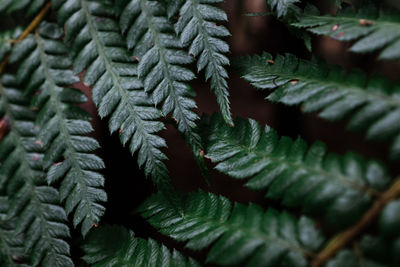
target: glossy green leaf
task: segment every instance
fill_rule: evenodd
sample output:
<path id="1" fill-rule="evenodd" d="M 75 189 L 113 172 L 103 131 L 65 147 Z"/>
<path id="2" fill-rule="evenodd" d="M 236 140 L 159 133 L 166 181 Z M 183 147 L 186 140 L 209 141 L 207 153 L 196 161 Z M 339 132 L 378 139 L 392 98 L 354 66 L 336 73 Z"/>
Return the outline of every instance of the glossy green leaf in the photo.
<path id="1" fill-rule="evenodd" d="M 329 67 L 321 62 L 301 60 L 290 54 L 283 56 L 279 55 L 274 58 L 267 52 L 260 56 L 242 58 L 238 63 L 242 70 L 243 78 L 259 89 L 270 89 L 274 92 L 268 96 L 268 100 L 289 105 L 302 105 L 303 112 L 318 112 L 320 117 L 329 120 L 349 119 L 348 125 L 351 130 L 366 131 L 367 139 L 380 140 L 387 140 L 392 142 L 391 151 L 391 158 L 400 159 L 400 124 L 396 123 L 400 120 L 400 95 L 399 86 L 392 86 L 388 81 L 381 78 L 373 77 L 368 80 L 364 74 L 356 71 L 346 74 L 343 68 L 335 67 Z"/>
<path id="2" fill-rule="evenodd" d="M 243 265 L 252 266 L 307 266 L 307 255 L 319 249 L 324 239 L 311 220 L 305 217 L 298 218 L 286 212 L 279 212 L 270 208 L 265 212 L 256 204 L 245 205 L 236 203 L 233 207 L 227 198 L 200 191 L 184 198 L 181 203 L 181 207 L 168 205 L 162 194 L 155 194 L 141 206 L 142 216 L 163 234 L 182 242 L 187 241 L 186 247 L 193 250 L 200 250 L 211 246 L 207 258 L 207 262 L 214 263 L 225 266 Z"/>
<path id="3" fill-rule="evenodd" d="M 247 179 L 246 186 L 252 189 L 259 190 L 268 189 L 265 197 L 282 200 L 283 204 L 290 207 L 302 207 L 305 213 L 317 215 L 325 215 L 328 223 L 336 228 L 347 226 L 360 218 L 371 203 L 375 193 L 385 189 L 391 183 L 386 168 L 374 160 L 367 161 L 355 153 L 348 153 L 343 156 L 326 152 L 326 147 L 321 141 L 309 146 L 300 137 L 295 141 L 287 137 L 279 137 L 275 130 L 268 126 L 263 128 L 253 120 L 237 120 L 234 128 L 229 127 L 223 123 L 221 117 L 214 115 L 205 127 L 206 157 L 216 164 L 216 169 L 237 179 Z"/>

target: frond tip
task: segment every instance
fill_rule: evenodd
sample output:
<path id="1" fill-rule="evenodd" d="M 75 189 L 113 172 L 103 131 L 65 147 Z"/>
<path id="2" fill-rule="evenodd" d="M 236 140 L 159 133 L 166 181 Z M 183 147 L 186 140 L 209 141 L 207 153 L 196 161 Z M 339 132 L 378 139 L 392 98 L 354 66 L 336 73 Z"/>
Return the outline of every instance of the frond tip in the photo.
<path id="1" fill-rule="evenodd" d="M 257 205 L 251 204 L 247 206 L 240 204 L 235 204 L 233 209 L 229 200 L 224 197 L 205 193 L 201 191 L 186 197 L 180 207 L 168 205 L 161 193 L 152 196 L 141 208 L 142 215 L 156 228 L 162 233 L 171 237 L 178 241 L 188 241 L 186 247 L 193 250 L 198 250 L 206 248 L 212 245 L 207 257 L 207 261 L 225 266 L 239 265 L 246 262 L 250 266 L 307 266 L 307 258 L 322 245 L 324 239 L 311 220 L 305 217 L 297 218 L 286 212 L 280 212 L 270 209 L 265 212 Z"/>
<path id="2" fill-rule="evenodd" d="M 187 0 L 180 10 L 179 19 L 175 26 L 176 31 L 180 36 L 180 40 L 185 47 L 189 45 L 189 54 L 197 58 L 197 68 L 199 72 L 205 69 L 206 80 L 211 79 L 211 88 L 215 93 L 224 119 L 229 125 L 233 125 L 232 117 L 230 111 L 229 96 L 227 78 L 228 80 L 228 74 L 224 66 L 231 64 L 225 54 L 229 52 L 229 46 L 222 38 L 230 36 L 229 30 L 222 25 L 216 25 L 218 23 L 227 21 L 227 14 L 222 10 L 211 4 L 222 2 L 222 0 L 213 1 L 205 0 L 198 1 L 196 0 Z"/>
<path id="3" fill-rule="evenodd" d="M 98 267 L 105 266 L 144 266 L 171 267 L 178 266 L 197 267 L 201 266 L 195 260 L 185 257 L 180 253 L 175 250 L 171 253 L 168 248 L 163 245 L 157 244 L 157 242 L 151 239 L 147 240 L 135 237 L 133 232 L 118 226 L 104 226 L 93 231 L 87 238 L 83 246 L 85 254 L 83 258 L 87 264 Z"/>
<path id="4" fill-rule="evenodd" d="M 380 78 L 372 78 L 368 82 L 364 74 L 357 72 L 346 74 L 343 68 L 335 67 L 329 67 L 324 63 L 299 59 L 292 54 L 278 55 L 274 59 L 269 53 L 265 53 L 260 56 L 246 57 L 238 61 L 238 65 L 242 68 L 242 77 L 257 88 L 274 90 L 267 98 L 273 102 L 278 102 L 288 105 L 302 105 L 303 112 L 319 112 L 319 116 L 328 120 L 349 119 L 349 129 L 366 132 L 367 139 L 380 140 L 388 140 L 392 141 L 391 150 L 391 159 L 400 159 L 400 114 L 399 86 L 394 87 L 390 85 L 388 81 Z"/>
<path id="5" fill-rule="evenodd" d="M 287 137 L 279 138 L 275 130 L 267 126 L 263 129 L 253 120 L 237 120 L 235 128 L 227 127 L 219 116 L 213 116 L 207 126 L 204 140 L 206 148 L 206 157 L 216 163 L 216 169 L 237 179 L 249 179 L 245 185 L 252 189 L 261 190 L 268 188 L 266 197 L 283 200 L 283 204 L 290 207 L 301 206 L 305 213 L 312 214 L 325 215 L 329 224 L 337 228 L 347 226 L 360 218 L 375 196 L 388 186 L 390 179 L 385 168 L 379 163 L 375 161 L 366 161 L 356 154 L 352 153 L 341 156 L 327 152 L 324 143 L 317 142 L 310 147 L 300 138 L 294 141 Z"/>

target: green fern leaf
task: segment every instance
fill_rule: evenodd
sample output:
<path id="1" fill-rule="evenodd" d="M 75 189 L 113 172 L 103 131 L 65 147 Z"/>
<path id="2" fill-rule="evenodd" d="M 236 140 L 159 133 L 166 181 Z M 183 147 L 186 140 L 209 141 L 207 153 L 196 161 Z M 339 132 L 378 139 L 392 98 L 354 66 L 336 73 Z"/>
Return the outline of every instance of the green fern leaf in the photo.
<path id="1" fill-rule="evenodd" d="M 85 254 L 83 258 L 87 264 L 98 267 L 103 266 L 152 266 L 156 267 L 191 266 L 195 267 L 200 265 L 191 258 L 187 258 L 175 250 L 171 253 L 165 245 L 160 245 L 151 239 L 147 240 L 135 237 L 133 232 L 119 226 L 106 226 L 95 230 L 89 235 L 83 246 Z"/>
<path id="2" fill-rule="evenodd" d="M 213 1 L 205 0 L 200 1 L 194 0 L 187 0 L 180 10 L 179 19 L 175 26 L 175 28 L 184 46 L 190 46 L 189 50 L 189 54 L 198 57 L 197 64 L 198 73 L 205 68 L 206 80 L 211 79 L 211 89 L 215 92 L 223 117 L 228 124 L 233 125 L 232 117 L 230 111 L 229 96 L 227 80 L 228 76 L 225 66 L 230 64 L 229 60 L 224 54 L 229 53 L 229 45 L 220 38 L 230 36 L 229 30 L 222 26 L 217 26 L 218 23 L 227 21 L 227 16 L 224 11 L 211 4 L 222 2 L 222 0 Z"/>
<path id="3" fill-rule="evenodd" d="M 17 39 L 20 34 L 22 33 L 22 29 L 19 27 L 16 28 L 11 30 L 2 31 L 0 34 L 0 61 L 2 61 L 5 57 L 11 50 L 12 46 L 12 41 Z"/>
<path id="4" fill-rule="evenodd" d="M 286 212 L 278 212 L 272 209 L 265 212 L 258 206 L 253 204 L 248 205 L 236 204 L 232 208 L 230 202 L 224 197 L 205 193 L 201 191 L 197 193 L 189 195 L 182 203 L 183 214 L 176 206 L 167 206 L 162 194 L 153 195 L 141 208 L 142 214 L 152 225 L 163 233 L 179 241 L 188 241 L 186 248 L 198 250 L 208 247 L 213 244 L 208 254 L 207 261 L 226 266 L 238 265 L 247 262 L 247 266 L 307 266 L 306 257 L 321 246 L 324 240 L 312 221 L 305 217 L 298 219 Z"/>
<path id="5" fill-rule="evenodd" d="M 297 8 L 295 5 L 295 3 L 299 3 L 301 1 L 299 0 L 267 0 L 267 3 L 272 12 L 276 13 L 277 17 L 280 18 L 284 17 L 292 10 Z"/>
<path id="6" fill-rule="evenodd" d="M 24 264 L 26 261 L 26 256 L 24 252 L 23 242 L 24 240 L 22 234 L 15 234 L 15 228 L 16 224 L 15 219 L 11 219 L 7 217 L 7 212 L 9 208 L 8 201 L 7 197 L 0 197 L 0 266 L 29 266 Z"/>
<path id="7" fill-rule="evenodd" d="M 205 139 L 206 151 L 206 156 L 216 163 L 216 169 L 237 179 L 243 179 L 250 178 L 246 186 L 252 189 L 260 190 L 268 188 L 267 198 L 282 199 L 285 205 L 291 207 L 301 206 L 307 214 L 326 215 L 328 224 L 335 227 L 344 227 L 360 218 L 371 202 L 371 197 L 388 186 L 390 181 L 386 169 L 377 162 L 373 161 L 366 162 L 360 156 L 350 152 L 344 156 L 326 153 L 326 147 L 321 142 L 317 142 L 308 148 L 304 140 L 300 138 L 294 141 L 287 137 L 279 138 L 276 132 L 267 125 L 264 130 L 253 120 L 246 121 L 242 120 L 235 121 L 236 127 L 232 128 L 225 125 L 219 116 L 214 116 L 207 127 L 208 132 Z"/>
<path id="8" fill-rule="evenodd" d="M 133 50 L 133 56 L 139 59 L 138 70 L 138 75 L 142 79 L 145 91 L 151 94 L 153 100 L 156 105 L 162 103 L 162 111 L 165 116 L 172 113 L 172 117 L 177 121 L 178 129 L 184 136 L 188 143 L 191 147 L 198 161 L 201 161 L 200 154 L 202 147 L 201 141 L 196 129 L 196 121 L 200 118 L 193 110 L 197 108 L 194 99 L 194 91 L 187 83 L 195 78 L 195 75 L 188 69 L 182 66 L 189 64 L 193 61 L 192 57 L 185 52 L 181 43 L 174 33 L 173 26 L 167 18 L 165 3 L 157 1 L 145 0 L 131 0 L 127 4 L 122 13 L 120 19 L 120 23 L 123 33 L 127 34 L 127 40 L 128 48 Z"/>
<path id="9" fill-rule="evenodd" d="M 328 68 L 326 64 L 301 60 L 292 55 L 278 56 L 274 59 L 270 54 L 265 53 L 261 56 L 248 57 L 241 60 L 242 72 L 244 78 L 257 88 L 262 89 L 275 89 L 268 99 L 273 102 L 279 102 L 288 105 L 302 104 L 302 110 L 306 112 L 319 112 L 320 117 L 329 120 L 349 119 L 349 129 L 360 131 L 366 131 L 367 139 L 382 140 L 389 140 L 393 142 L 391 148 L 391 158 L 400 159 L 400 125 L 396 122 L 400 121 L 400 109 L 399 86 L 392 88 L 385 79 L 373 78 L 367 82 L 366 77 L 362 74 L 354 71 L 347 76 L 342 68 Z"/>
<path id="10" fill-rule="evenodd" d="M 44 0 L 0 0 L 0 13 L 4 12 L 13 13 L 20 10 L 27 9 L 26 14 L 27 16 L 31 16 L 37 13 L 42 7 L 46 1 Z"/>
<path id="11" fill-rule="evenodd" d="M 104 184 L 104 177 L 98 172 L 105 167 L 102 160 L 93 153 L 99 146 L 98 142 L 92 138 L 85 136 L 93 130 L 89 122 L 88 114 L 73 104 L 85 103 L 87 99 L 83 93 L 75 89 L 62 87 L 80 81 L 69 69 L 72 64 L 67 56 L 68 49 L 63 43 L 56 40 L 64 33 L 56 24 L 42 23 L 37 33 L 27 38 L 16 46 L 10 58 L 14 61 L 18 61 L 25 57 L 17 73 L 17 78 L 21 83 L 26 84 L 27 92 L 37 91 L 32 103 L 33 108 L 39 110 L 37 122 L 40 127 L 39 139 L 46 149 L 43 161 L 44 167 L 47 172 L 47 180 L 50 185 L 61 180 L 60 191 L 61 201 L 66 200 L 65 208 L 68 214 L 74 212 L 74 227 L 82 222 L 82 234 L 85 235 L 92 227 L 98 223 L 105 209 L 101 203 L 107 200 L 106 194 L 102 188 Z"/>
<path id="12" fill-rule="evenodd" d="M 59 206 L 60 198 L 58 191 L 50 186 L 45 185 L 45 175 L 42 171 L 43 166 L 42 161 L 42 147 L 36 142 L 38 129 L 33 122 L 35 116 L 33 112 L 29 110 L 27 101 L 23 94 L 16 87 L 16 81 L 14 77 L 4 74 L 0 87 L 2 103 L 11 128 L 9 133 L 0 144 L 0 163 L 1 191 L 5 190 L 9 198 L 8 217 L 13 218 L 17 215 L 16 233 L 25 233 L 24 250 L 30 255 L 32 266 L 74 266 L 69 256 L 69 244 L 65 241 L 69 236 L 69 229 L 66 223 L 67 217 L 63 208 Z"/>
<path id="13" fill-rule="evenodd" d="M 163 123 L 157 121 L 161 116 L 161 112 L 155 108 L 152 99 L 144 92 L 142 83 L 137 76 L 138 71 L 133 59 L 125 49 L 125 41 L 120 34 L 118 24 L 111 19 L 114 15 L 112 6 L 108 6 L 105 2 L 84 0 L 80 1 L 70 0 L 58 0 L 53 5 L 58 11 L 60 24 L 65 24 L 66 40 L 73 43 L 74 71 L 78 73 L 87 70 L 83 81 L 89 85 L 93 85 L 93 99 L 98 108 L 99 113 L 102 118 L 109 116 L 109 127 L 111 132 L 119 131 L 121 141 L 124 145 L 130 142 L 130 149 L 132 153 L 138 152 L 138 162 L 140 166 L 144 165 L 145 174 L 152 177 L 157 185 L 160 181 L 168 179 L 167 168 L 163 162 L 166 158 L 161 149 L 166 147 L 165 140 L 155 134 L 165 128 Z"/>
<path id="14" fill-rule="evenodd" d="M 314 34 L 327 36 L 339 41 L 349 41 L 358 40 L 351 46 L 350 51 L 357 53 L 364 53 L 382 50 L 379 55 L 379 59 L 388 60 L 396 59 L 400 58 L 400 14 L 387 10 L 380 10 L 372 6 L 368 6 L 362 8 L 356 12 L 351 8 L 347 8 L 340 12 L 336 16 L 326 15 L 305 14 L 301 16 L 298 22 L 292 24 L 293 26 L 306 29 Z"/>

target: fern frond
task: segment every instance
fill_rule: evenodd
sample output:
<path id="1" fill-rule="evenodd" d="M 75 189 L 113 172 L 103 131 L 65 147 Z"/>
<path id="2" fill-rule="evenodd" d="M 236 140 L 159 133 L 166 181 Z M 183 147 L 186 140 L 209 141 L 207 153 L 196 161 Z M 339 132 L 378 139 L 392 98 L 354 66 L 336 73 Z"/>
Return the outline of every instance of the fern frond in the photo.
<path id="1" fill-rule="evenodd" d="M 7 212 L 9 208 L 8 201 L 8 197 L 0 197 L 0 266 L 28 266 L 22 263 L 26 262 L 26 256 L 24 252 L 23 242 L 24 240 L 22 234 L 15 234 L 15 218 L 11 219 L 7 217 Z"/>
<path id="2" fill-rule="evenodd" d="M 179 131 L 184 134 L 185 138 L 196 156 L 198 157 L 202 148 L 199 135 L 196 130 L 196 121 L 200 118 L 193 110 L 197 108 L 194 99 L 194 91 L 187 83 L 195 78 L 195 75 L 188 69 L 182 66 L 192 63 L 192 57 L 185 52 L 181 43 L 174 33 L 173 26 L 168 19 L 166 13 L 166 6 L 164 2 L 149 0 L 130 0 L 127 4 L 122 13 L 120 19 L 121 28 L 124 34 L 127 34 L 127 40 L 128 48 L 133 50 L 133 56 L 139 59 L 138 70 L 138 75 L 142 79 L 145 91 L 151 95 L 155 105 L 162 104 L 162 111 L 165 116 L 172 113 L 172 117 L 176 120 Z"/>
<path id="3" fill-rule="evenodd" d="M 2 61 L 6 55 L 7 54 L 11 51 L 12 46 L 12 42 L 17 39 L 20 34 L 22 33 L 22 29 L 19 27 L 14 28 L 16 29 L 8 30 L 0 32 L 0 61 Z"/>
<path id="4" fill-rule="evenodd" d="M 165 128 L 164 124 L 158 121 L 161 116 L 161 112 L 155 108 L 152 99 L 147 96 L 143 89 L 143 84 L 137 76 L 137 64 L 134 63 L 135 59 L 129 55 L 125 48 L 125 41 L 121 35 L 118 25 L 112 18 L 114 16 L 112 7 L 101 1 L 87 1 L 64 0 L 53 3 L 58 10 L 60 24 L 65 24 L 67 40 L 73 42 L 74 70 L 77 73 L 87 70 L 83 81 L 89 85 L 93 85 L 93 99 L 97 106 L 99 113 L 102 118 L 109 116 L 109 127 L 111 132 L 119 131 L 121 141 L 124 145 L 130 142 L 130 149 L 132 153 L 138 152 L 138 160 L 139 166 L 144 166 L 145 174 L 152 177 L 156 183 L 168 178 L 167 168 L 163 162 L 166 158 L 161 149 L 166 147 L 165 140 L 155 134 Z"/>
<path id="5" fill-rule="evenodd" d="M 303 112 L 319 112 L 320 117 L 329 120 L 349 119 L 348 127 L 353 130 L 366 131 L 367 139 L 380 140 L 392 140 L 391 155 L 393 159 L 400 159 L 400 121 L 400 108 L 399 87 L 390 86 L 388 81 L 378 78 L 372 78 L 367 82 L 366 78 L 362 73 L 352 72 L 347 76 L 342 68 L 328 68 L 326 64 L 303 60 L 289 54 L 284 56 L 279 55 L 274 59 L 268 52 L 260 56 L 248 57 L 241 60 L 243 78 L 259 89 L 274 89 L 274 92 L 267 99 L 273 102 L 278 102 L 288 105 L 295 105 L 302 104 Z"/>
<path id="6" fill-rule="evenodd" d="M 268 188 L 266 198 L 283 199 L 283 204 L 290 207 L 301 206 L 306 213 L 312 214 L 325 215 L 329 224 L 336 227 L 347 226 L 359 218 L 371 202 L 371 197 L 388 186 L 390 181 L 386 169 L 376 161 L 366 161 L 354 153 L 349 153 L 344 156 L 326 153 L 326 148 L 323 143 L 317 142 L 310 147 L 300 138 L 294 141 L 287 137 L 279 138 L 275 130 L 267 126 L 263 130 L 258 123 L 253 120 L 246 121 L 240 120 L 235 122 L 236 126 L 232 128 L 225 125 L 219 116 L 213 116 L 207 128 L 208 133 L 205 138 L 206 156 L 216 163 L 216 169 L 237 179 L 249 179 L 246 186 L 252 189 L 261 190 Z"/>
<path id="7" fill-rule="evenodd" d="M 10 125 L 10 131 L 6 137 L 0 144 L 0 179 L 1 189 L 6 191 L 9 201 L 8 217 L 12 218 L 17 217 L 16 233 L 25 233 L 24 250 L 30 255 L 32 266 L 73 266 L 69 253 L 69 244 L 65 241 L 69 236 L 69 229 L 66 223 L 67 219 L 64 209 L 59 205 L 60 199 L 58 191 L 52 187 L 45 185 L 45 175 L 42 171 L 42 148 L 37 141 L 37 127 L 33 124 L 34 113 L 28 109 L 28 102 L 22 93 L 16 87 L 16 79 L 12 76 L 4 75 L 0 87 L 2 104 Z"/>
<path id="8" fill-rule="evenodd" d="M 37 92 L 32 103 L 34 109 L 39 109 L 37 123 L 41 128 L 38 136 L 41 143 L 47 148 L 43 161 L 44 168 L 47 172 L 47 181 L 50 185 L 61 180 L 60 189 L 61 200 L 66 201 L 65 208 L 68 214 L 74 212 L 74 227 L 81 223 L 82 234 L 85 235 L 92 227 L 98 223 L 105 209 L 102 203 L 107 201 L 107 195 L 103 189 L 104 179 L 100 172 L 104 167 L 104 162 L 93 152 L 100 147 L 96 140 L 86 135 L 93 131 L 88 117 L 83 110 L 74 105 L 86 102 L 87 98 L 81 91 L 63 86 L 72 84 L 80 80 L 69 69 L 72 64 L 67 56 L 68 49 L 63 43 L 56 40 L 64 33 L 57 25 L 43 22 L 34 36 L 30 36 L 15 47 L 11 57 L 11 61 L 18 61 L 24 58 L 17 73 L 17 78 L 21 83 L 26 84 L 27 92 Z"/>
<path id="9" fill-rule="evenodd" d="M 135 237 L 133 232 L 121 226 L 106 226 L 95 230 L 89 235 L 83 246 L 85 254 L 83 258 L 87 264 L 98 267 L 103 266 L 152 266 L 156 267 L 191 266 L 195 267 L 200 266 L 195 260 L 186 257 L 175 250 L 171 253 L 168 248 L 151 239 L 147 240 Z"/>
<path id="10" fill-rule="evenodd" d="M 291 10 L 297 10 L 295 3 L 299 3 L 301 1 L 299 0 L 267 0 L 267 4 L 271 11 L 274 12 L 277 16 L 279 18 L 285 17 Z"/>
<path id="11" fill-rule="evenodd" d="M 311 220 L 305 217 L 297 218 L 286 212 L 280 212 L 270 209 L 265 212 L 259 206 L 252 204 L 247 206 L 236 203 L 232 209 L 230 201 L 224 197 L 201 191 L 190 195 L 182 201 L 182 207 L 168 206 L 162 194 L 154 194 L 141 208 L 142 214 L 152 225 L 163 233 L 179 241 L 188 241 L 186 247 L 193 250 L 198 250 L 208 247 L 213 244 L 207 256 L 207 262 L 215 263 L 226 266 L 238 265 L 246 262 L 250 266 L 307 266 L 306 258 L 320 247 L 324 239 Z"/>
<path id="12" fill-rule="evenodd" d="M 230 110 L 228 86 L 227 80 L 228 76 L 225 66 L 230 64 L 229 60 L 225 55 L 229 50 L 229 45 L 221 38 L 230 36 L 229 30 L 225 27 L 221 25 L 217 26 L 218 23 L 227 21 L 227 14 L 222 10 L 211 4 L 222 2 L 222 0 L 213 1 L 205 0 L 198 1 L 196 0 L 187 0 L 180 10 L 179 19 L 175 26 L 175 30 L 180 36 L 180 40 L 185 47 L 189 45 L 189 54 L 198 58 L 197 63 L 197 68 L 199 72 L 205 69 L 206 80 L 211 79 L 211 88 L 215 93 L 224 119 L 229 125 L 233 125 L 232 116 Z"/>
<path id="13" fill-rule="evenodd" d="M 45 4 L 46 0 L 0 0 L 0 13 L 5 12 L 11 13 L 25 9 L 26 9 L 26 14 L 27 16 L 31 16 L 37 13 L 42 7 Z"/>
<path id="14" fill-rule="evenodd" d="M 378 50 L 382 50 L 379 55 L 379 59 L 385 60 L 400 59 L 400 15 L 391 11 L 377 8 L 372 6 L 366 6 L 357 11 L 352 8 L 347 8 L 340 12 L 335 16 L 329 15 L 307 14 L 301 15 L 298 22 L 292 24 L 293 26 L 306 29 L 314 34 L 327 36 L 339 41 L 349 41 L 358 40 L 351 46 L 350 51 L 357 53 L 362 53 L 373 52 Z"/>

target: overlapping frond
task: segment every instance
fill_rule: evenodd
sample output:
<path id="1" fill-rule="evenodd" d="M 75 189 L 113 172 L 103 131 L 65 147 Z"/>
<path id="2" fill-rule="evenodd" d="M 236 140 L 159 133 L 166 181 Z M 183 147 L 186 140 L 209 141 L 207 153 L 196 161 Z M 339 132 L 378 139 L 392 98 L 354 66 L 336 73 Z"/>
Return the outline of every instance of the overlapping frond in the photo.
<path id="1" fill-rule="evenodd" d="M 223 25 L 216 24 L 227 21 L 227 15 L 223 10 L 213 5 L 213 4 L 222 2 L 222 0 L 186 0 L 180 10 L 179 19 L 175 26 L 175 30 L 179 34 L 181 42 L 185 47 L 189 46 L 189 54 L 197 58 L 197 66 L 198 72 L 205 70 L 206 80 L 211 80 L 211 88 L 214 92 L 217 98 L 220 108 L 223 117 L 228 124 L 233 125 L 229 101 L 228 83 L 227 82 L 228 74 L 224 66 L 231 64 L 225 54 L 229 52 L 229 46 L 222 38 L 226 37 L 230 35 L 229 30 Z"/>
<path id="2" fill-rule="evenodd" d="M 229 200 L 224 197 L 205 193 L 201 191 L 190 195 L 183 199 L 181 207 L 167 205 L 162 194 L 155 194 L 141 206 L 142 215 L 156 228 L 162 233 L 180 241 L 188 241 L 185 247 L 195 250 L 206 248 L 212 245 L 207 257 L 207 262 L 215 263 L 226 266 L 232 266 L 247 263 L 248 266 L 307 266 L 307 257 L 320 248 L 324 239 L 311 220 L 305 217 L 298 218 L 286 212 L 279 212 L 270 208 L 265 212 L 255 204 L 246 205 L 236 203 L 233 208 Z"/>
<path id="3" fill-rule="evenodd" d="M 157 105 L 162 103 L 162 111 L 165 116 L 171 113 L 178 126 L 178 130 L 183 133 L 188 143 L 197 157 L 200 155 L 201 146 L 200 138 L 196 130 L 196 121 L 199 119 L 197 114 L 193 111 L 196 107 L 193 90 L 187 83 L 195 78 L 193 72 L 184 66 L 193 62 L 193 58 L 185 51 L 179 39 L 175 34 L 172 23 L 168 20 L 167 15 L 166 6 L 164 2 L 151 0 L 131 0 L 126 3 L 120 18 L 120 24 L 122 32 L 127 36 L 128 49 L 133 49 L 133 56 L 138 59 L 138 74 L 142 81 L 145 91 L 151 95 L 153 102 Z"/>
<path id="4" fill-rule="evenodd" d="M 267 0 L 268 7 L 276 14 L 278 18 L 281 18 L 285 16 L 292 10 L 297 10 L 297 8 L 294 4 L 300 2 L 300 0 Z"/>
<path id="5" fill-rule="evenodd" d="M 111 132 L 119 132 L 121 141 L 125 146 L 129 141 L 131 153 L 138 152 L 138 162 L 140 166 L 144 166 L 145 173 L 156 181 L 166 180 L 168 176 L 166 167 L 163 161 L 167 158 L 161 150 L 166 146 L 165 140 L 155 134 L 164 129 L 164 123 L 157 121 L 162 115 L 160 110 L 156 109 L 152 100 L 143 89 L 143 85 L 137 75 L 138 67 L 134 58 L 129 55 L 126 49 L 125 41 L 121 35 L 118 24 L 113 20 L 114 10 L 112 6 L 103 1 L 87 0 L 57 0 L 52 4 L 58 11 L 59 23 L 65 27 L 67 41 L 72 43 L 72 52 L 74 60 L 74 72 L 79 73 L 86 70 L 84 82 L 89 85 L 93 85 L 92 97 L 102 118 L 109 117 L 109 127 Z"/>
<path id="6" fill-rule="evenodd" d="M 27 16 L 31 16 L 37 13 L 45 3 L 47 1 L 45 0 L 0 0 L 0 13 L 5 12 L 11 13 L 25 9 L 26 9 L 26 14 Z"/>
<path id="7" fill-rule="evenodd" d="M 350 51 L 357 53 L 363 53 L 372 52 L 380 50 L 379 59 L 391 60 L 400 58 L 400 15 L 396 12 L 385 9 L 379 9 L 373 6 L 367 6 L 361 8 L 357 11 L 350 7 L 339 12 L 336 16 L 328 15 L 318 15 L 318 13 L 306 13 L 299 17 L 299 21 L 292 24 L 293 26 L 306 29 L 314 34 L 327 36 L 340 41 L 349 41 L 358 40 L 351 46 Z"/>
<path id="8" fill-rule="evenodd" d="M 98 267 L 103 266 L 146 266 L 163 267 L 188 266 L 195 267 L 200 266 L 196 261 L 191 258 L 187 258 L 175 250 L 171 253 L 169 249 L 163 245 L 158 244 L 157 242 L 151 239 L 147 240 L 135 237 L 133 232 L 121 226 L 105 226 L 93 231 L 88 237 L 83 247 L 85 254 L 83 258 L 87 264 Z"/>
<path id="9" fill-rule="evenodd" d="M 103 202 L 108 199 L 103 189 L 104 179 L 99 171 L 104 167 L 104 162 L 93 152 L 100 147 L 98 142 L 92 138 L 87 136 L 93 130 L 90 124 L 88 115 L 75 105 L 88 101 L 86 97 L 80 90 L 64 87 L 79 81 L 78 77 L 74 76 L 70 69 L 71 63 L 68 57 L 68 48 L 61 42 L 57 40 L 64 32 L 56 24 L 42 23 L 36 34 L 30 36 L 15 47 L 11 56 L 11 61 L 22 61 L 17 74 L 18 81 L 26 86 L 26 93 L 37 92 L 31 105 L 40 111 L 36 122 L 41 127 L 37 141 L 47 149 L 43 161 L 44 168 L 47 172 L 47 181 L 51 184 L 60 181 L 60 192 L 61 200 L 66 202 L 65 207 L 68 214 L 74 212 L 74 225 L 82 224 L 82 234 L 86 234 L 92 226 L 97 224 L 104 212 Z"/>
<path id="10" fill-rule="evenodd" d="M 52 187 L 46 185 L 45 175 L 42 171 L 43 148 L 37 143 L 38 128 L 34 123 L 34 114 L 28 107 L 28 103 L 22 92 L 16 88 L 16 81 L 13 76 L 3 75 L 0 87 L 2 105 L 5 111 L 5 115 L 10 125 L 10 131 L 0 144 L 0 190 L 5 191 L 9 199 L 8 217 L 12 218 L 16 217 L 16 234 L 24 233 L 24 244 L 25 250 L 30 257 L 32 266 L 73 266 L 72 261 L 69 256 L 69 244 L 65 241 L 69 236 L 69 229 L 66 224 L 67 218 L 64 209 L 59 205 L 60 199 L 58 191 Z"/>
<path id="11" fill-rule="evenodd" d="M 27 266 L 26 253 L 25 255 L 23 244 L 24 239 L 22 234 L 16 234 L 15 229 L 16 223 L 15 218 L 9 219 L 7 213 L 9 206 L 7 197 L 0 197 L 0 266 Z"/>
<path id="12" fill-rule="evenodd" d="M 380 78 L 371 78 L 368 82 L 365 75 L 359 72 L 345 73 L 343 68 L 329 68 L 327 64 L 299 59 L 292 55 L 288 54 L 284 56 L 279 55 L 274 59 L 268 52 L 263 55 L 243 58 L 238 65 L 242 65 L 242 76 L 258 89 L 273 89 L 274 91 L 267 99 L 273 102 L 278 102 L 288 105 L 296 105 L 301 104 L 303 112 L 319 112 L 320 117 L 329 120 L 349 119 L 348 127 L 353 130 L 366 131 L 367 139 L 380 140 L 388 140 L 392 141 L 391 150 L 391 158 L 400 159 L 400 153 L 400 109 L 399 86 L 391 86 L 389 82 Z"/>
<path id="13" fill-rule="evenodd" d="M 326 153 L 326 146 L 319 141 L 308 147 L 303 139 L 299 138 L 294 141 L 287 137 L 279 138 L 275 130 L 267 126 L 263 130 L 258 123 L 253 120 L 237 120 L 234 128 L 226 126 L 220 116 L 213 116 L 207 126 L 205 137 L 206 156 L 216 163 L 216 169 L 237 179 L 249 179 L 245 186 L 257 190 L 268 189 L 266 197 L 276 199 L 282 199 L 284 205 L 291 207 L 301 206 L 306 213 L 325 215 L 328 223 L 336 227 L 346 226 L 358 219 L 369 205 L 372 197 L 385 188 L 390 182 L 386 169 L 376 161 L 367 161 L 355 153 L 349 153 L 343 156 Z"/>

